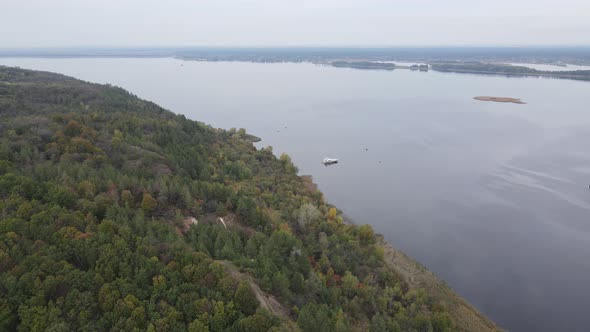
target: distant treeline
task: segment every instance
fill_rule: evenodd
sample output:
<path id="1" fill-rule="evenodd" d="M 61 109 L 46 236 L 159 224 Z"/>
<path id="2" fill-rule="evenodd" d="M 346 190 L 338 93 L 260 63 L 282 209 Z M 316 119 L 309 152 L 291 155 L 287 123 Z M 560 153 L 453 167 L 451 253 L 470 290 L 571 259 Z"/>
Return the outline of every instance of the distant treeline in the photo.
<path id="1" fill-rule="evenodd" d="M 582 65 L 590 65 L 590 47 L 121 47 L 117 48 L 95 47 L 68 47 L 64 48 L 0 48 L 0 57 L 30 56 L 37 57 L 176 57 L 186 59 L 212 61 L 290 62 L 320 62 L 325 63 L 337 59 L 354 59 L 358 61 L 399 61 L 408 62 L 463 61 L 496 62 L 514 63 L 518 62 L 527 63 L 531 62 L 548 64 L 563 63 Z"/>
<path id="2" fill-rule="evenodd" d="M 386 70 L 391 70 L 395 69 L 395 64 L 393 63 L 374 62 L 366 61 L 335 61 L 330 64 L 334 67 L 340 67 L 360 69 Z"/>
<path id="3" fill-rule="evenodd" d="M 455 62 L 453 63 L 433 63 L 431 69 L 436 71 L 445 72 L 467 73 L 500 75 L 517 76 L 533 76 L 574 79 L 579 80 L 590 80 L 590 70 L 562 71 L 542 71 L 527 67 L 497 64 L 493 64 L 476 62 Z"/>

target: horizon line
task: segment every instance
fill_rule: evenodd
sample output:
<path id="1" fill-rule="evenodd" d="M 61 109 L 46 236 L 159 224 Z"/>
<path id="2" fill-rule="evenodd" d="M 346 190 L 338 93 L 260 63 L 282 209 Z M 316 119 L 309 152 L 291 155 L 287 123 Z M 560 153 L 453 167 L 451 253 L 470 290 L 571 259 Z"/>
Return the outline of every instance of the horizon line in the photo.
<path id="1" fill-rule="evenodd" d="M 243 49 L 250 48 L 266 49 L 281 48 L 285 49 L 294 48 L 316 48 L 335 49 L 340 48 L 363 49 L 373 48 L 376 49 L 401 48 L 590 48 L 590 44 L 585 45 L 579 44 L 549 44 L 527 45 L 505 44 L 460 44 L 438 45 L 430 45 L 426 44 L 420 45 L 324 45 L 308 45 L 302 44 L 300 45 L 136 45 L 132 46 L 126 45 L 72 45 L 50 46 L 0 46 L 0 50 L 26 50 L 59 49 L 73 49 L 77 48 L 98 49 L 114 48 L 117 49 L 135 49 L 158 48 L 165 49 L 188 48 L 220 48 L 218 49 L 229 48 Z"/>

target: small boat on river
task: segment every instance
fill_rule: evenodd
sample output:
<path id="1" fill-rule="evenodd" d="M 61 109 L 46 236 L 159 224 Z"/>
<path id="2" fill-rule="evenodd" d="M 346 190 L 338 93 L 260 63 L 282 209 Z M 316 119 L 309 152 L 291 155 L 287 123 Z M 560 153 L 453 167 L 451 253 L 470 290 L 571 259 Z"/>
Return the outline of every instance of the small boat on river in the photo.
<path id="1" fill-rule="evenodd" d="M 322 162 L 322 164 L 327 165 L 325 166 L 330 165 L 338 163 L 338 159 L 330 158 L 324 158 Z"/>

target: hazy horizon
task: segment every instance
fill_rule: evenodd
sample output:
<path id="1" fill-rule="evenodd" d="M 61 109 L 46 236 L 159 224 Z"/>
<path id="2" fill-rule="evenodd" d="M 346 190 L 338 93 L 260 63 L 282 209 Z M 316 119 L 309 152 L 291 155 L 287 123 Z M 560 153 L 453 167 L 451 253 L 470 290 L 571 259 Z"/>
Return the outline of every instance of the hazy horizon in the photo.
<path id="1" fill-rule="evenodd" d="M 65 47 L 317 47 L 343 47 L 496 46 L 500 47 L 527 46 L 590 46 L 586 32 L 590 32 L 590 3 L 582 0 L 563 0 L 556 6 L 553 0 L 524 0 L 517 3 L 505 0 L 484 3 L 465 0 L 438 1 L 430 0 L 368 0 L 364 1 L 342 0 L 304 0 L 296 2 L 261 0 L 236 0 L 199 1 L 179 0 L 167 2 L 130 0 L 123 2 L 113 0 L 95 1 L 58 0 L 54 1 L 30 0 L 24 6 L 22 1 L 8 0 L 3 2 L 3 10 L 0 14 L 0 29 L 12 32 L 0 35 L 0 48 Z"/>
<path id="2" fill-rule="evenodd" d="M 177 49 L 423 49 L 447 49 L 454 48 L 477 49 L 497 48 L 500 49 L 543 49 L 590 48 L 590 43 L 588 44 L 554 45 L 550 44 L 544 45 L 503 45 L 499 44 L 473 45 L 456 44 L 442 45 L 431 45 L 427 44 L 417 45 L 364 45 L 358 44 L 342 45 L 306 44 L 296 45 L 204 45 L 152 45 L 148 44 L 144 45 L 64 45 L 38 46 L 33 46 L 27 45 L 6 47 L 0 45 L 0 50 L 25 50 L 29 49 L 33 50 L 82 49 L 130 49 L 134 50 L 141 49 L 168 49 L 172 50 Z"/>

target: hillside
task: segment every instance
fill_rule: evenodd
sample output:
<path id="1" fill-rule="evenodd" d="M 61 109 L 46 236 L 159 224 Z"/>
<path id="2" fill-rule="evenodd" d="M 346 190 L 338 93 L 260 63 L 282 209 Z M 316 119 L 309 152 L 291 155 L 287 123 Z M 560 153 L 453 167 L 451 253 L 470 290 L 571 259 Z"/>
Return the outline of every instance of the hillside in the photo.
<path id="1" fill-rule="evenodd" d="M 325 202 L 321 193 L 307 179 L 297 176 L 297 169 L 286 154 L 277 159 L 270 148 L 257 150 L 245 130 L 219 130 L 168 111 L 114 86 L 87 83 L 61 75 L 0 66 L 0 330 L 65 331 L 83 330 L 218 331 L 439 331 L 497 329 L 493 324 L 467 304 L 456 310 L 459 298 L 445 287 L 445 296 L 431 287 L 436 279 L 427 270 L 417 270 L 427 283 L 417 283 L 404 272 L 409 260 L 392 259 L 392 251 L 370 227 L 345 224 L 338 210 Z"/>

